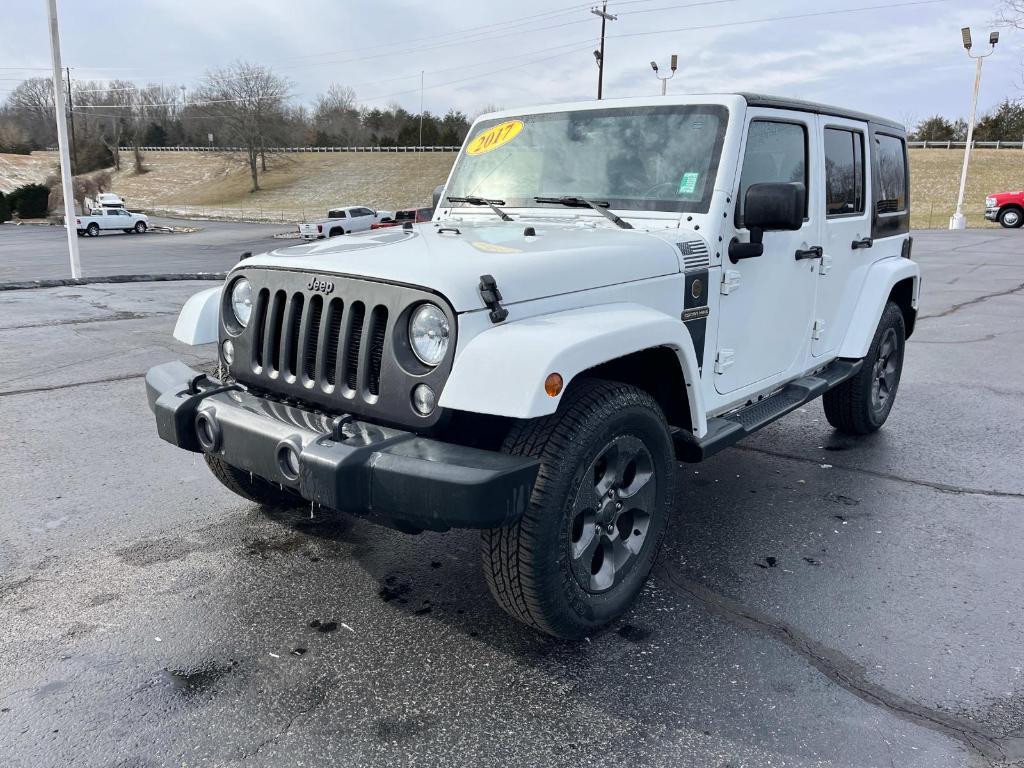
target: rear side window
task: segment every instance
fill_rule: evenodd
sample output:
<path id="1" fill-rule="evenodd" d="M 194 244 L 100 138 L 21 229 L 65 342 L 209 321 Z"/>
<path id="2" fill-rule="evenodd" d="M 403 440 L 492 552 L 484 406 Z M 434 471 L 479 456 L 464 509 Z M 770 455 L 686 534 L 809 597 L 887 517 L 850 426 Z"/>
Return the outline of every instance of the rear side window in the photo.
<path id="1" fill-rule="evenodd" d="M 876 197 L 876 212 L 880 215 L 907 211 L 906 182 L 907 178 L 904 143 L 900 138 L 883 134 L 876 134 L 874 155 L 877 175 L 878 187 Z"/>
<path id="2" fill-rule="evenodd" d="M 865 211 L 864 196 L 864 155 L 863 134 L 855 131 L 833 128 L 826 128 L 824 132 L 825 165 L 826 183 L 826 214 L 830 217 L 861 214 Z"/>
<path id="3" fill-rule="evenodd" d="M 747 190 L 751 184 L 773 182 L 802 182 L 808 191 L 805 201 L 805 217 L 807 212 L 806 203 L 809 192 L 807 173 L 807 135 L 805 127 L 801 124 L 759 120 L 750 122 L 747 142 L 741 175 L 738 203 L 738 224 L 742 227 L 742 208 Z"/>
<path id="4" fill-rule="evenodd" d="M 346 218 L 346 214 L 344 210 L 334 210 L 328 212 L 328 218 Z"/>

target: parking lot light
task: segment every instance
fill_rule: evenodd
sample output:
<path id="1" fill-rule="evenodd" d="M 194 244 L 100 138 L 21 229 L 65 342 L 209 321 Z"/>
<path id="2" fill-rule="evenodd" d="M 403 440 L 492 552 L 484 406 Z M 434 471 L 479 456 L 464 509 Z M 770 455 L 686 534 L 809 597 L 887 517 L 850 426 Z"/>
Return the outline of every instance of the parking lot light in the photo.
<path id="1" fill-rule="evenodd" d="M 989 42 L 990 48 L 988 52 L 977 55 L 972 54 L 972 38 L 970 28 L 966 27 L 961 29 L 963 45 L 968 55 L 976 61 L 976 68 L 968 126 L 964 158 L 955 213 L 950 219 L 949 230 L 966 229 L 966 218 L 963 213 L 963 205 L 975 124 L 977 103 L 980 87 L 983 60 L 992 54 L 999 39 L 999 32 L 990 32 Z"/>

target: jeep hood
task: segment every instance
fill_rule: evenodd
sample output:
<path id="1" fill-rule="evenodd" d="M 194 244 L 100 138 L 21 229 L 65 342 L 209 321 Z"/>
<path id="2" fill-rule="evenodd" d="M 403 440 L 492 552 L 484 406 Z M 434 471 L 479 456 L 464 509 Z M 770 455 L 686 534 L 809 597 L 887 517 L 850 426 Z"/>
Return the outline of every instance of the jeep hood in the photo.
<path id="1" fill-rule="evenodd" d="M 548 224 L 534 220 L 536 236 L 524 236 L 525 222 L 505 222 L 481 226 L 458 222 L 433 222 L 406 229 L 397 227 L 337 237 L 315 243 L 292 246 L 246 259 L 243 266 L 283 268 L 323 275 L 344 275 L 424 287 L 445 295 L 458 313 L 484 308 L 478 289 L 480 275 L 493 274 L 506 304 L 677 273 L 680 268 L 676 247 L 669 241 L 638 230 L 621 230 L 599 225 L 567 223 Z"/>

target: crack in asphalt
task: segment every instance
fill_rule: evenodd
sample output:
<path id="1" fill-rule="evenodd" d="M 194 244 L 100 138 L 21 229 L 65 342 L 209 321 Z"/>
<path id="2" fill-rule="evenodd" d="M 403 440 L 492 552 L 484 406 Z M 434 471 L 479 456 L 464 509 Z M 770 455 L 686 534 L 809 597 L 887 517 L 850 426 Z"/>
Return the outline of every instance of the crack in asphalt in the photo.
<path id="1" fill-rule="evenodd" d="M 308 715 L 312 713 L 324 705 L 330 693 L 330 687 L 325 687 L 316 701 L 305 709 L 295 712 L 278 732 L 258 743 L 253 749 L 243 752 L 238 759 L 244 763 L 256 756 L 266 747 L 271 744 L 276 742 L 288 734 L 298 718 Z"/>
<path id="2" fill-rule="evenodd" d="M 78 325 L 104 322 L 132 320 L 179 314 L 175 312 L 154 312 L 146 313 L 126 311 L 117 311 L 111 315 L 102 317 L 69 319 L 0 327 L 0 331 L 8 331 L 56 327 L 68 325 Z"/>
<path id="3" fill-rule="evenodd" d="M 1016 294 L 1024 289 L 1024 282 L 1013 288 L 982 295 L 966 301 L 955 304 L 939 313 L 927 315 L 922 315 L 917 318 L 918 321 L 946 317 L 953 314 L 966 307 L 974 305 L 985 301 L 989 299 Z"/>
<path id="4" fill-rule="evenodd" d="M 907 477 L 876 470 L 839 464 L 833 464 L 834 468 L 851 472 L 927 488 L 941 492 L 960 495 L 975 495 L 988 497 L 1020 499 L 1024 498 L 1024 493 L 973 488 Z M 759 453 L 766 455 L 820 466 L 823 460 L 751 446 L 740 445 L 733 446 L 734 449 Z"/>
<path id="5" fill-rule="evenodd" d="M 145 377 L 145 372 L 116 375 L 98 379 L 82 381 L 56 385 L 51 385 L 15 390 L 0 391 L 0 398 L 4 397 L 28 394 L 61 390 L 97 384 L 112 383 Z"/>
<path id="6" fill-rule="evenodd" d="M 1024 736 L 998 734 L 981 725 L 918 703 L 868 679 L 863 666 L 836 649 L 826 646 L 786 622 L 724 596 L 699 583 L 689 580 L 662 564 L 657 570 L 675 590 L 700 602 L 710 611 L 742 626 L 775 639 L 804 659 L 830 680 L 867 703 L 880 707 L 904 719 L 956 739 L 989 761 L 1010 762 L 1024 759 Z"/>

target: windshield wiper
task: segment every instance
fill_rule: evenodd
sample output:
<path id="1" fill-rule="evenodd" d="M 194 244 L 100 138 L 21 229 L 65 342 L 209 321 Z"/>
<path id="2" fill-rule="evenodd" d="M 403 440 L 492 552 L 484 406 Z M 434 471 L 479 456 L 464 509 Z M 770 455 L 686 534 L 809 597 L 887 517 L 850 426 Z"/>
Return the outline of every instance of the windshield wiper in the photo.
<path id="1" fill-rule="evenodd" d="M 534 197 L 535 202 L 542 203 L 559 204 L 568 207 L 580 208 L 589 207 L 596 211 L 623 229 L 632 229 L 633 226 L 608 210 L 610 203 L 603 201 L 596 201 L 574 196 L 563 196 L 561 197 Z"/>
<path id="2" fill-rule="evenodd" d="M 448 196 L 447 200 L 452 203 L 466 203 L 476 206 L 488 206 L 504 221 L 513 221 L 512 217 L 497 206 L 506 204 L 504 200 L 493 200 L 475 196 L 457 197 Z"/>

